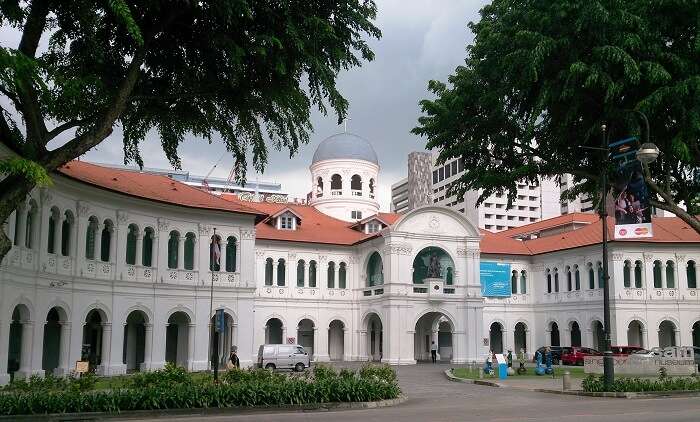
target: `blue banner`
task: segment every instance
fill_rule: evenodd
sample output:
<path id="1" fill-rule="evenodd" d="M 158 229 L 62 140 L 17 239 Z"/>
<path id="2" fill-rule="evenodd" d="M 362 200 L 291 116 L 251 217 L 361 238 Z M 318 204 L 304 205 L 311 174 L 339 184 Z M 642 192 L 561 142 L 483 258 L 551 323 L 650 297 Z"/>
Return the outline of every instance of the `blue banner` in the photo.
<path id="1" fill-rule="evenodd" d="M 496 262 L 480 261 L 480 278 L 482 289 L 482 296 L 487 297 L 511 297 L 511 268 L 510 264 Z"/>

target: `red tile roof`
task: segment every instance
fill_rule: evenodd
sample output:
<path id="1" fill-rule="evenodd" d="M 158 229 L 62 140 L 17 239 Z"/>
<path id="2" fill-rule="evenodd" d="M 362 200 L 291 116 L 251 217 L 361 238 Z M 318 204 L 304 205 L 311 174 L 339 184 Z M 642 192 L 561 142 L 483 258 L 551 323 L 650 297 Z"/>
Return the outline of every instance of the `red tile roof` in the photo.
<path id="1" fill-rule="evenodd" d="M 495 233 L 485 230 L 480 230 L 482 237 L 480 243 L 480 247 L 481 253 L 490 254 L 513 255 L 531 255 L 531 252 L 524 242 L 502 235 L 502 233 Z"/>
<path id="2" fill-rule="evenodd" d="M 82 161 L 72 161 L 58 169 L 59 173 L 70 178 L 104 189 L 143 199 L 194 208 L 217 210 L 248 214 L 262 215 L 259 211 L 247 206 L 228 201 L 204 191 L 171 179 L 165 176 L 104 167 Z"/>
<path id="3" fill-rule="evenodd" d="M 599 218 L 597 214 L 589 213 L 571 213 L 521 226 L 499 232 L 499 233 L 509 237 L 517 237 L 524 234 L 537 233 L 545 230 L 576 223 L 585 224 L 590 224 L 596 222 Z"/>

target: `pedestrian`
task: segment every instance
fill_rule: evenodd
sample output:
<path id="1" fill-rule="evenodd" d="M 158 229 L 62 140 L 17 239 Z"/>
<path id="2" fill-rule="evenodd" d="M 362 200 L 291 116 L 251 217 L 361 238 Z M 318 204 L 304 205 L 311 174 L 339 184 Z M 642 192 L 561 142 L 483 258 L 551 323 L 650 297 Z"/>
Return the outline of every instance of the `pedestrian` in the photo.
<path id="1" fill-rule="evenodd" d="M 227 364 L 228 369 L 234 369 L 232 368 L 240 369 L 240 361 L 237 355 L 235 346 L 234 345 L 231 349 L 231 350 Z"/>
<path id="2" fill-rule="evenodd" d="M 432 341 L 431 348 L 431 355 L 432 363 L 435 364 L 437 359 L 437 346 L 434 341 Z"/>

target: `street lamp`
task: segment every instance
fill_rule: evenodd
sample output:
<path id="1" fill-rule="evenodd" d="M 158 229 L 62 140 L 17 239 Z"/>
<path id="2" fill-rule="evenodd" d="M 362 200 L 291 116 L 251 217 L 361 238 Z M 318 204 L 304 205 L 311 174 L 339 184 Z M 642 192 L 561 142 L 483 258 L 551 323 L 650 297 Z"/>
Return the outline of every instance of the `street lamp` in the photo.
<path id="1" fill-rule="evenodd" d="M 647 143 L 642 144 L 638 151 L 636 153 L 636 158 L 643 164 L 649 164 L 655 161 L 658 157 L 660 153 L 658 148 L 655 144 L 647 142 Z"/>

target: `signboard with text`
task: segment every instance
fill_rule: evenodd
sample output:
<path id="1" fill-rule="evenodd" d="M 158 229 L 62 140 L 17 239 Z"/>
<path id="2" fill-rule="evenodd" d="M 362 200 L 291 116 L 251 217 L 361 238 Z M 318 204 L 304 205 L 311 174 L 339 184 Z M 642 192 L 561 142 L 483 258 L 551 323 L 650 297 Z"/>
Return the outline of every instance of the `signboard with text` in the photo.
<path id="1" fill-rule="evenodd" d="M 480 266 L 480 276 L 482 291 L 482 296 L 487 297 L 511 297 L 511 286 L 510 282 L 511 272 L 511 268 L 510 264 L 497 262 L 481 261 Z"/>
<path id="2" fill-rule="evenodd" d="M 636 159 L 637 145 L 637 139 L 633 137 L 610 143 L 611 156 L 617 166 L 613 179 L 612 193 L 614 198 L 615 208 L 615 228 L 614 235 L 615 239 L 652 237 L 651 207 L 649 203 L 649 193 L 643 175 L 641 163 Z"/>

